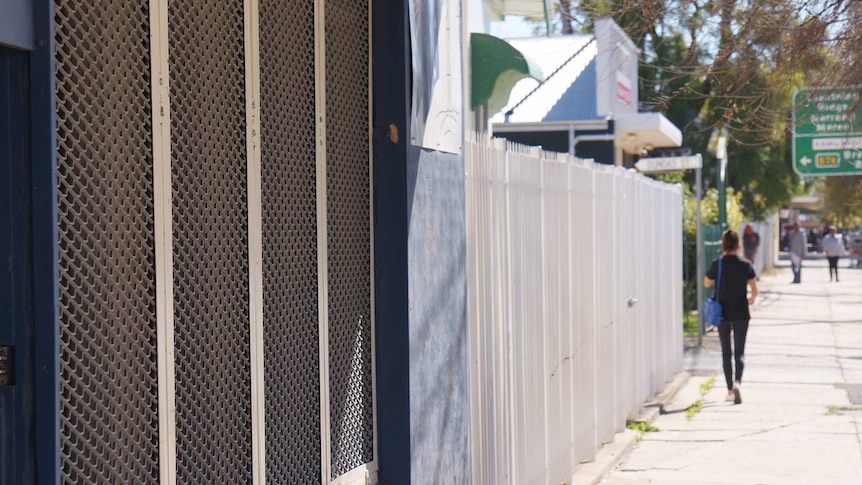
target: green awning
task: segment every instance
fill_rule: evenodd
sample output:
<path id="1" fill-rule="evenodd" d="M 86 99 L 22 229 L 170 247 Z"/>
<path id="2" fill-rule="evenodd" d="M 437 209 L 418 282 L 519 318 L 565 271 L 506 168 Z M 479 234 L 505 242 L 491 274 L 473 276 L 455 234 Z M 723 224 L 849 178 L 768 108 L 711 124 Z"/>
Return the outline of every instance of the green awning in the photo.
<path id="1" fill-rule="evenodd" d="M 540 82 L 544 80 L 541 71 L 537 68 L 519 51 L 502 39 L 487 34 L 477 33 L 471 33 L 471 109 L 475 110 L 487 102 L 489 114 L 496 113 L 506 105 L 512 89 L 517 82 L 530 76 Z"/>

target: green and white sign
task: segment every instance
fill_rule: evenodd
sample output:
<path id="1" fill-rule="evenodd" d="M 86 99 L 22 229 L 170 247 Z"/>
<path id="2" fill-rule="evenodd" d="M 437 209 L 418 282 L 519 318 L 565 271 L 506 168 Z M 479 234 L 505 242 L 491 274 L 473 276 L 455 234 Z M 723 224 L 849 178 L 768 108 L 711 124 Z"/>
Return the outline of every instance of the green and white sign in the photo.
<path id="1" fill-rule="evenodd" d="M 807 176 L 862 175 L 862 100 L 862 88 L 818 88 L 801 90 L 793 97 L 795 107 L 793 133 L 793 166 L 797 173 Z"/>

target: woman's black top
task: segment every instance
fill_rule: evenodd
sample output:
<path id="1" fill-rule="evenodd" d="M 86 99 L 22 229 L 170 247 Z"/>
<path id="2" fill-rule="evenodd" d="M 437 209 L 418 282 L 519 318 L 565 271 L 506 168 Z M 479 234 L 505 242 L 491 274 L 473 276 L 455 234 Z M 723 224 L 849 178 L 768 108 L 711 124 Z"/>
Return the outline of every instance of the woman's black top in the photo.
<path id="1" fill-rule="evenodd" d="M 750 316 L 747 298 L 747 283 L 749 279 L 754 279 L 756 275 L 750 262 L 735 255 L 723 256 L 720 294 L 719 301 L 722 305 L 724 320 L 749 320 Z M 714 260 L 706 274 L 709 279 L 718 280 L 718 260 Z"/>

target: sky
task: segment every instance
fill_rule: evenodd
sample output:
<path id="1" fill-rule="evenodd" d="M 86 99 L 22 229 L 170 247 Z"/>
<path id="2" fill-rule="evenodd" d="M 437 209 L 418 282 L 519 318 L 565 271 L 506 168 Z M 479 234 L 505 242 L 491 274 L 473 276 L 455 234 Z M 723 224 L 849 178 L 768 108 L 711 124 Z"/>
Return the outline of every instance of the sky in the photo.
<path id="1" fill-rule="evenodd" d="M 517 38 L 534 37 L 533 31 L 536 27 L 536 22 L 529 22 L 518 16 L 508 15 L 503 22 L 491 22 L 489 34 L 501 38 Z"/>

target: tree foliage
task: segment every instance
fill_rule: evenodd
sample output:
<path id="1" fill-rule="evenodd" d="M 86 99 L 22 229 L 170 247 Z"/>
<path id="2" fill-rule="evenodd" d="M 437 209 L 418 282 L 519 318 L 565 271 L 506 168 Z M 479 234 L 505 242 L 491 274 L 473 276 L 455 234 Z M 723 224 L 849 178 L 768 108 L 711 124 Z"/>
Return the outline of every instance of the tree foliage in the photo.
<path id="1" fill-rule="evenodd" d="M 697 201 L 695 195 L 687 190 L 683 202 L 683 231 L 686 238 L 693 239 L 696 237 L 696 215 Z M 729 188 L 727 196 L 727 227 L 732 228 L 737 228 L 747 219 L 742 209 L 741 194 Z M 701 215 L 703 224 L 709 224 L 713 225 L 718 224 L 718 191 L 714 187 L 704 192 L 701 204 Z"/>
<path id="2" fill-rule="evenodd" d="M 759 218 L 790 201 L 799 189 L 799 179 L 791 167 L 790 146 L 793 94 L 801 87 L 855 85 L 862 83 L 862 55 L 858 46 L 862 44 L 862 2 L 834 0 L 567 0 L 560 12 L 564 30 L 589 32 L 595 19 L 609 15 L 625 30 L 642 51 L 639 96 L 642 103 L 662 112 L 684 131 L 684 145 L 705 155 L 705 180 L 709 183 L 715 179 L 715 159 L 707 156 L 709 135 L 719 127 L 728 129 L 728 184 L 735 189 L 745 213 L 751 218 Z"/>
<path id="3" fill-rule="evenodd" d="M 854 227 L 862 224 L 862 176 L 847 176 L 843 177 L 826 177 L 823 182 L 824 206 L 829 223 L 838 225 L 842 227 Z"/>

